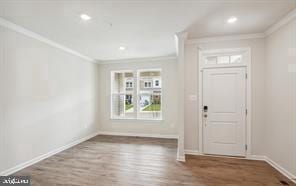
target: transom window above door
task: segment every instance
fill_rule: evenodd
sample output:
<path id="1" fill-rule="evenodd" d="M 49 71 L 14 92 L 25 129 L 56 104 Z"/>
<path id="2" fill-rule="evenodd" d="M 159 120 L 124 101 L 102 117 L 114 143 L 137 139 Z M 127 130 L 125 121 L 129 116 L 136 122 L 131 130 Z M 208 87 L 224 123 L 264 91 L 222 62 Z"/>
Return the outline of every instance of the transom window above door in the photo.
<path id="1" fill-rule="evenodd" d="M 206 58 L 206 64 L 213 64 L 211 65 L 218 64 L 238 64 L 242 62 L 242 55 L 232 55 L 228 56 L 229 55 L 225 56 L 210 56 Z"/>
<path id="2" fill-rule="evenodd" d="M 158 120 L 162 119 L 162 96 L 161 69 L 144 69 L 140 70 L 136 70 L 114 71 L 111 72 L 111 119 L 137 119 Z"/>
<path id="3" fill-rule="evenodd" d="M 242 66 L 247 66 L 246 61 L 248 61 L 250 57 L 249 54 L 250 49 L 248 48 L 238 48 L 236 49 L 218 49 L 202 51 L 202 50 L 199 51 L 203 53 L 200 56 L 201 64 L 200 62 L 201 67 L 205 68 L 210 67 L 208 68 L 215 67 L 231 67 L 231 66 L 235 67 Z"/>

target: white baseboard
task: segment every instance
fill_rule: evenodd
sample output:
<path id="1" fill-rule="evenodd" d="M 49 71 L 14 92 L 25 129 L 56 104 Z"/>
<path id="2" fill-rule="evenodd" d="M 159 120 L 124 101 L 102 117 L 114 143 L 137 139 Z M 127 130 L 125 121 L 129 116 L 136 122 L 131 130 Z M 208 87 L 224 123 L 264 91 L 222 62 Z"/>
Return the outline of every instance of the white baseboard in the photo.
<path id="1" fill-rule="evenodd" d="M 176 135 L 171 135 L 155 134 L 150 134 L 134 133 L 129 133 L 115 132 L 101 131 L 100 130 L 99 135 L 106 135 L 121 136 L 125 136 L 138 137 L 142 137 L 157 138 L 174 139 L 178 139 L 178 136 Z"/>
<path id="2" fill-rule="evenodd" d="M 267 157 L 266 157 L 265 161 L 273 167 L 278 171 L 284 175 L 288 178 L 295 183 L 296 183 L 296 176 L 291 173 L 278 164 L 274 161 Z"/>
<path id="3" fill-rule="evenodd" d="M 77 140 L 68 144 L 58 148 L 54 150 L 40 156 L 33 158 L 33 159 L 8 169 L 9 170 L 2 171 L 0 174 L 0 176 L 7 176 L 12 174 L 20 170 L 37 163 L 43 160 L 60 152 L 70 148 L 89 139 L 94 137 L 98 135 L 99 133 L 100 132 L 95 132 L 97 133 L 92 134 Z"/>
<path id="4" fill-rule="evenodd" d="M 247 155 L 246 159 L 250 160 L 265 161 L 266 161 L 266 156 L 262 155 Z"/>
<path id="5" fill-rule="evenodd" d="M 201 155 L 198 150 L 184 150 L 185 154 L 192 155 Z"/>
<path id="6" fill-rule="evenodd" d="M 187 161 L 185 159 L 185 156 L 181 156 L 177 155 L 177 161 L 183 162 Z"/>

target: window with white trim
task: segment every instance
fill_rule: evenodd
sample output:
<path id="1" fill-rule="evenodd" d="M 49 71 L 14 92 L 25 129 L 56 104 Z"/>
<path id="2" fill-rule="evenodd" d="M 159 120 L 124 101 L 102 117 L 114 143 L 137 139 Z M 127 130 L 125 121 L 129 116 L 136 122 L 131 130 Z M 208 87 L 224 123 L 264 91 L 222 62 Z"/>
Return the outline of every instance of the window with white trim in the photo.
<path id="1" fill-rule="evenodd" d="M 132 71 L 115 71 L 111 73 L 111 100 L 112 118 L 135 118 L 135 113 L 133 112 L 135 104 L 134 101 L 134 86 L 133 86 L 135 81 L 134 72 Z"/>
<path id="2" fill-rule="evenodd" d="M 126 88 L 133 88 L 133 78 L 126 78 Z"/>
<path id="3" fill-rule="evenodd" d="M 111 71 L 111 119 L 137 119 L 158 120 L 162 119 L 162 98 L 161 75 L 161 69 L 142 69 L 144 70 L 126 71 Z"/>
<path id="4" fill-rule="evenodd" d="M 221 64 L 240 64 L 242 60 L 242 55 L 241 55 L 235 54 L 237 55 L 231 55 L 215 56 L 210 56 L 206 57 L 206 64 L 210 65 Z"/>
<path id="5" fill-rule="evenodd" d="M 153 80 L 153 87 L 156 88 L 160 88 L 161 86 L 161 80 L 156 78 Z"/>

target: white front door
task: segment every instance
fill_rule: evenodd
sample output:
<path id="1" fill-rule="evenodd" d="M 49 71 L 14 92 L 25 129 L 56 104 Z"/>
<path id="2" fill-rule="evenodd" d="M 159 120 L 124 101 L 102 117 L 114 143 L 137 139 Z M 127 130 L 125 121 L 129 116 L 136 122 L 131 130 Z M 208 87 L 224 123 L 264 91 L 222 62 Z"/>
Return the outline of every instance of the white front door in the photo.
<path id="1" fill-rule="evenodd" d="M 236 156 L 245 156 L 246 151 L 245 147 L 246 141 L 246 75 L 245 68 L 217 68 L 213 69 L 204 69 L 203 74 L 203 140 L 204 154 Z"/>

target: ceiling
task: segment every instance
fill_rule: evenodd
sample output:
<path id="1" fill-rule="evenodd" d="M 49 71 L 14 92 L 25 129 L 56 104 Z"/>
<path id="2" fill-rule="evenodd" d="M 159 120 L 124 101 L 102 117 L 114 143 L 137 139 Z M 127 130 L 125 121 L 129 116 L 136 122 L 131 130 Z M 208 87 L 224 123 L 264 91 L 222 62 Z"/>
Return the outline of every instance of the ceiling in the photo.
<path id="1" fill-rule="evenodd" d="M 110 0 L 106 1 L 98 0 L 49 0 L 45 1 L 41 0 L 0 0 L 0 16 L 6 19 L 76 51 L 82 54 L 97 60 L 110 60 L 130 58 L 140 58 L 175 55 L 175 47 L 174 34 L 179 32 L 186 31 L 189 33 L 189 38 L 196 38 L 236 34 L 244 34 L 264 32 L 269 27 L 289 12 L 296 7 L 296 0 L 169 0 L 115 0 Z M 81 13 L 85 13 L 93 18 L 88 21 L 84 21 L 79 18 Z M 227 19 L 232 16 L 236 16 L 239 20 L 233 24 L 228 24 Z M 127 50 L 121 51 L 117 50 L 121 46 L 125 46 Z"/>

